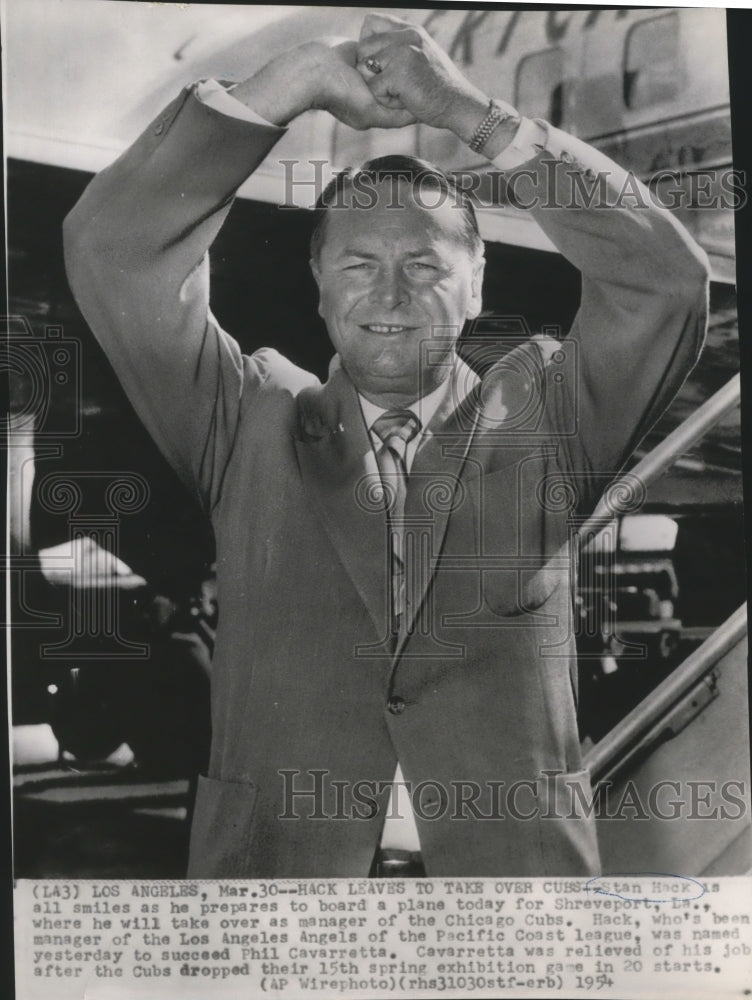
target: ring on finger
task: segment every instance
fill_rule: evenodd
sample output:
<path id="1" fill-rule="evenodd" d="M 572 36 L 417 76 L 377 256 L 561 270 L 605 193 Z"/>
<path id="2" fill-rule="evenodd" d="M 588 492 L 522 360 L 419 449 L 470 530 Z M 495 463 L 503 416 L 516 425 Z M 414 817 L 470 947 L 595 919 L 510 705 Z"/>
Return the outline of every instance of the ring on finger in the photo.
<path id="1" fill-rule="evenodd" d="M 370 56 L 365 61 L 365 65 L 368 70 L 375 75 L 379 74 L 383 71 L 383 67 L 377 58 Z"/>

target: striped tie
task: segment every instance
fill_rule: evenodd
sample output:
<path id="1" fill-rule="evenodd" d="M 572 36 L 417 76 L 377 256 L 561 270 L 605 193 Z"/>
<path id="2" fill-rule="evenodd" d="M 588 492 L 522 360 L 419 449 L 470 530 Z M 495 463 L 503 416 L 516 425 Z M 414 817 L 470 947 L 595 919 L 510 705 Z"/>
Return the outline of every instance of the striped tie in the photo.
<path id="1" fill-rule="evenodd" d="M 385 494 L 391 544 L 391 567 L 393 631 L 398 631 L 401 617 L 405 610 L 404 514 L 407 485 L 407 472 L 405 456 L 407 444 L 420 432 L 421 422 L 410 409 L 385 412 L 373 422 L 372 429 L 383 443 L 376 456 Z"/>

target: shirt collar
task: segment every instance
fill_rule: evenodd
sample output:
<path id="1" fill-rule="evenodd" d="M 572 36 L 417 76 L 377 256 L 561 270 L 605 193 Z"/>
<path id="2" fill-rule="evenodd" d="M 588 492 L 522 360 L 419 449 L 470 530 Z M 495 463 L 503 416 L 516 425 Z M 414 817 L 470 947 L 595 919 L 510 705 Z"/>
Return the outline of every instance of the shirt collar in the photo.
<path id="1" fill-rule="evenodd" d="M 425 396 L 421 397 L 405 408 L 413 412 L 421 422 L 421 433 L 428 426 L 449 388 L 451 378 L 451 374 L 435 389 Z M 378 417 L 387 412 L 387 408 L 383 408 L 366 399 L 359 391 L 358 395 L 363 415 L 367 426 L 370 432 L 374 423 Z"/>

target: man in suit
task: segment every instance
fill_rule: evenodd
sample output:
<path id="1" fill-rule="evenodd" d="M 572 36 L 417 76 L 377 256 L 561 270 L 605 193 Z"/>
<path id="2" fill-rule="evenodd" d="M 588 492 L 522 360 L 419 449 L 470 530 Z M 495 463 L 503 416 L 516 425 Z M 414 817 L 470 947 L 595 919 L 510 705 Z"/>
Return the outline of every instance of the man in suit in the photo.
<path id="1" fill-rule="evenodd" d="M 212 679 L 212 748 L 208 775 L 200 779 L 192 828 L 191 877 L 595 874 L 599 858 L 577 738 L 570 560 L 571 515 L 585 516 L 694 365 L 704 334 L 707 273 L 703 252 L 625 171 L 584 143 L 477 90 L 424 31 L 395 18 L 368 16 L 359 44 L 308 43 L 284 54 L 229 91 L 211 81 L 186 89 L 112 166 L 95 178 L 65 223 L 67 268 L 74 293 L 144 423 L 211 517 L 216 535 L 219 619 Z M 241 183 L 269 153 L 288 122 L 314 106 L 356 127 L 399 127 L 415 120 L 452 131 L 506 175 L 548 236 L 582 272 L 581 306 L 566 340 L 531 338 L 480 377 L 455 355 L 459 330 L 480 311 L 484 253 L 471 210 L 449 179 L 425 165 L 386 160 L 339 180 L 319 210 L 311 258 L 323 316 L 337 352 L 325 385 L 269 348 L 245 357 L 210 312 L 207 252 Z M 598 205 L 587 205 L 583 190 L 599 184 Z"/>

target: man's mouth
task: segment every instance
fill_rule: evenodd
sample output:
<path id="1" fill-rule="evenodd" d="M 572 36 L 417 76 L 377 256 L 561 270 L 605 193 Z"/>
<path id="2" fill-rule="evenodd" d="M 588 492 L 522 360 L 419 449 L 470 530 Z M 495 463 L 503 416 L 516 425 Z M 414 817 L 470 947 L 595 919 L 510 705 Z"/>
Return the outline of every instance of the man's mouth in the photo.
<path id="1" fill-rule="evenodd" d="M 362 324 L 362 328 L 370 332 L 378 334 L 396 334 L 401 333 L 415 329 L 414 327 L 401 324 L 382 324 L 372 323 L 370 324 Z"/>

